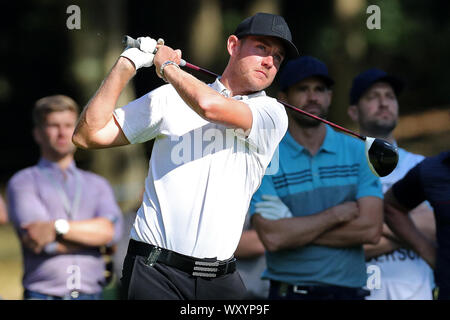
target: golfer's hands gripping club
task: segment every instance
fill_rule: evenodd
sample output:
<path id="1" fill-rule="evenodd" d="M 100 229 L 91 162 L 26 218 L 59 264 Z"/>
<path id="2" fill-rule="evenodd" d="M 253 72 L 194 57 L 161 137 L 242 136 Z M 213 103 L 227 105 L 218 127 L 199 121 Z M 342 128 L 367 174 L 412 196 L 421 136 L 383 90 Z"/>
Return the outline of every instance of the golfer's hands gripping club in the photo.
<path id="1" fill-rule="evenodd" d="M 161 72 L 161 67 L 166 61 L 171 61 L 181 66 L 185 66 L 186 62 L 181 57 L 181 50 L 174 50 L 168 46 L 164 46 L 164 39 L 159 39 L 155 45 L 154 39 L 147 37 L 143 37 L 135 39 L 129 36 L 124 36 L 123 43 L 127 48 L 122 55 L 123 56 L 131 60 L 136 66 L 136 70 L 141 67 L 148 67 L 155 64 L 155 70 L 159 78 L 164 79 L 163 74 Z M 140 51 L 130 50 L 134 48 Z M 137 61 L 134 61 L 135 56 Z"/>
<path id="2" fill-rule="evenodd" d="M 170 47 L 163 45 L 157 45 L 158 49 L 154 59 L 155 70 L 157 75 L 161 78 L 167 82 L 164 75 L 166 69 L 171 68 L 177 67 L 180 65 L 182 53 L 179 49 L 175 50 Z M 176 66 L 172 64 L 167 64 L 167 62 L 172 62 L 176 64 Z"/>
<path id="3" fill-rule="evenodd" d="M 289 218 L 293 217 L 293 216 L 290 210 L 282 201 L 279 197 L 270 195 L 262 195 L 262 201 L 255 204 L 255 212 L 259 213 L 264 218 L 270 220 L 275 220 L 285 218 Z"/>
<path id="4" fill-rule="evenodd" d="M 130 60 L 133 64 L 136 70 L 137 70 L 143 67 L 150 67 L 153 65 L 154 59 L 158 49 L 158 45 L 164 45 L 164 40 L 162 39 L 156 40 L 150 37 L 140 37 L 135 40 L 133 39 L 134 43 L 132 45 L 128 44 L 121 56 L 126 58 Z"/>

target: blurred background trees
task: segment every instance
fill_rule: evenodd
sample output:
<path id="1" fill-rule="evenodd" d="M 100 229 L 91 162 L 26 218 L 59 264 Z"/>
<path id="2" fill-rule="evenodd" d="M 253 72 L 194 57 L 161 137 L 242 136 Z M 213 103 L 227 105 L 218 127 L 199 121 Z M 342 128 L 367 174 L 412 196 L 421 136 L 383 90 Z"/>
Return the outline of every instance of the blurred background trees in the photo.
<path id="1" fill-rule="evenodd" d="M 0 191 L 3 195 L 5 184 L 14 173 L 37 162 L 39 155 L 31 134 L 31 110 L 35 101 L 46 95 L 61 93 L 71 96 L 83 107 L 93 95 L 123 49 L 121 41 L 123 35 L 128 34 L 134 37 L 145 35 L 165 39 L 167 45 L 182 49 L 184 58 L 193 63 L 220 73 L 227 63 L 226 40 L 241 20 L 257 12 L 272 12 L 284 16 L 290 26 L 294 40 L 302 55 L 313 55 L 326 62 L 336 83 L 333 102 L 329 119 L 344 126 L 355 128 L 347 116 L 348 94 L 353 76 L 370 67 L 378 67 L 406 79 L 407 87 L 399 98 L 402 118 L 396 132 L 399 145 L 425 155 L 432 155 L 450 148 L 450 58 L 450 18 L 450 1 L 402 0 L 394 1 L 368 0 L 302 1 L 276 0 L 191 0 L 187 1 L 87 0 L 30 0 L 2 2 L 0 25 L 0 109 L 2 117 L 1 133 L 2 143 L 0 162 Z M 107 150 L 77 152 L 76 159 L 79 166 L 105 176 L 112 183 L 117 198 L 124 212 L 133 210 L 139 201 L 147 171 L 152 142 Z M 153 67 L 139 71 L 122 95 L 119 107 L 164 83 L 155 75 Z M 378 5 L 381 11 L 381 29 L 369 30 L 365 24 L 370 15 L 365 11 L 369 5 Z M 81 11 L 81 29 L 67 29 L 66 22 L 70 15 L 66 11 L 70 5 L 77 5 Z M 276 81 L 266 92 L 274 97 L 278 88 Z M 213 80 L 197 73 L 200 79 L 209 82 Z"/>

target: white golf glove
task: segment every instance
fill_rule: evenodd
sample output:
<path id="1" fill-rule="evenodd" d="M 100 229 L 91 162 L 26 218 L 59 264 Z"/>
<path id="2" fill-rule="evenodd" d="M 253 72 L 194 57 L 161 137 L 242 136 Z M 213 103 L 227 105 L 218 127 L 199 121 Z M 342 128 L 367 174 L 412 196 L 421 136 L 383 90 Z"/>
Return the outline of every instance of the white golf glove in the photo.
<path id="1" fill-rule="evenodd" d="M 255 212 L 260 213 L 262 217 L 271 220 L 275 220 L 285 218 L 289 218 L 293 217 L 292 213 L 286 205 L 282 201 L 279 197 L 270 195 L 262 195 L 262 201 L 255 204 Z"/>
<path id="2" fill-rule="evenodd" d="M 140 48 L 129 48 L 128 46 L 120 56 L 125 57 L 132 61 L 135 66 L 136 70 L 142 67 L 149 67 L 153 65 L 154 55 L 155 57 L 157 41 L 149 37 L 140 37 L 136 39 L 140 41 Z"/>

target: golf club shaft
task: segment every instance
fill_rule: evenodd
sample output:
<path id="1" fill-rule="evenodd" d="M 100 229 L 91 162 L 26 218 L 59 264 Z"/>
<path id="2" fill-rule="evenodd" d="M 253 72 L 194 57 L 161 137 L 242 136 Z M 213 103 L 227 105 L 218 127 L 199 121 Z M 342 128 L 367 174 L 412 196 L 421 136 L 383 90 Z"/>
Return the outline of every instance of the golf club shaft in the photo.
<path id="1" fill-rule="evenodd" d="M 364 141 L 366 140 L 366 137 L 352 131 L 348 129 L 342 127 L 334 123 L 314 115 L 298 108 L 289 104 L 284 102 L 277 99 L 277 101 L 286 107 L 301 113 L 307 116 L 327 124 L 342 131 L 354 136 Z M 199 71 L 211 76 L 218 77 L 218 75 L 210 71 L 192 64 L 182 59 L 181 58 L 180 66 L 189 68 L 190 69 Z"/>
<path id="2" fill-rule="evenodd" d="M 202 72 L 205 74 L 209 75 L 213 77 L 218 77 L 218 75 L 208 70 L 192 64 L 182 59 L 181 58 L 180 66 L 182 67 L 186 67 L 190 69 Z"/>
<path id="3" fill-rule="evenodd" d="M 309 117 L 317 120 L 327 124 L 335 128 L 351 135 L 364 141 L 366 141 L 366 137 L 359 134 L 348 129 L 342 127 L 336 124 L 307 112 L 282 101 L 278 100 L 277 101 L 286 107 L 301 113 Z M 195 65 L 188 62 L 182 59 L 179 64 L 181 67 L 185 67 L 194 70 L 199 71 L 210 76 L 215 77 L 220 76 L 208 70 Z M 126 46 L 139 48 L 140 44 L 139 41 L 128 36 L 125 36 L 122 43 Z"/>

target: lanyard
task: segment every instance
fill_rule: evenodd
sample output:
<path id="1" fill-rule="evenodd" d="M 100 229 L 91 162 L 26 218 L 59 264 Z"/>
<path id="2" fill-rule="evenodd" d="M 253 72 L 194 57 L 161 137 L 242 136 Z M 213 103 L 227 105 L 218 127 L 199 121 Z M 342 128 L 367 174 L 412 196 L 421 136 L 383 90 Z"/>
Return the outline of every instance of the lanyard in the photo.
<path id="1" fill-rule="evenodd" d="M 79 172 L 75 169 L 75 177 L 76 183 L 75 185 L 76 189 L 74 199 L 71 206 L 70 203 L 69 198 L 63 188 L 61 184 L 56 180 L 52 174 L 49 169 L 42 168 L 41 170 L 45 175 L 54 187 L 60 199 L 63 203 L 64 209 L 69 219 L 72 219 L 74 214 L 78 211 L 79 203 L 80 205 L 81 193 L 82 190 L 81 185 L 81 177 Z"/>

